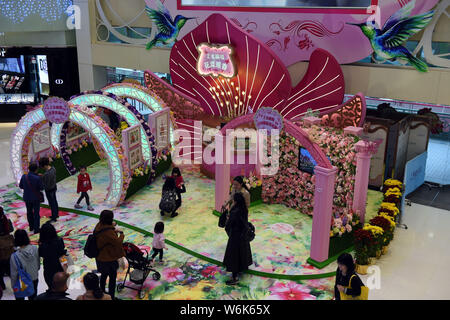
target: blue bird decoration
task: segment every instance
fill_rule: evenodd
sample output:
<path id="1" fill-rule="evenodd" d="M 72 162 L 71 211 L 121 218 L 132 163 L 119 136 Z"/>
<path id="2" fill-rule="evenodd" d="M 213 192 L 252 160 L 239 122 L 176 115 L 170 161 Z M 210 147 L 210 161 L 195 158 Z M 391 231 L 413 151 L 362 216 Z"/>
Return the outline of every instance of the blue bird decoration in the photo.
<path id="1" fill-rule="evenodd" d="M 147 6 L 145 10 L 148 16 L 155 24 L 157 26 L 158 32 L 155 36 L 154 39 L 147 43 L 146 48 L 148 50 L 155 46 L 158 42 L 166 45 L 176 42 L 179 33 L 181 29 L 185 24 L 188 20 L 196 18 L 187 18 L 181 15 L 177 15 L 173 21 L 171 15 L 165 6 L 159 1 L 157 1 L 157 10 L 151 8 Z"/>
<path id="2" fill-rule="evenodd" d="M 415 1 L 411 1 L 399 10 L 388 19 L 381 30 L 377 24 L 373 21 L 358 24 L 346 23 L 360 27 L 363 33 L 369 40 L 374 51 L 372 57 L 374 61 L 382 61 L 389 60 L 393 61 L 397 59 L 409 62 L 413 66 L 419 71 L 424 72 L 428 71 L 428 66 L 424 61 L 414 56 L 407 48 L 402 45 L 407 39 L 425 27 L 432 19 L 434 12 L 433 10 L 423 14 L 410 17 L 411 12 L 415 5 Z"/>

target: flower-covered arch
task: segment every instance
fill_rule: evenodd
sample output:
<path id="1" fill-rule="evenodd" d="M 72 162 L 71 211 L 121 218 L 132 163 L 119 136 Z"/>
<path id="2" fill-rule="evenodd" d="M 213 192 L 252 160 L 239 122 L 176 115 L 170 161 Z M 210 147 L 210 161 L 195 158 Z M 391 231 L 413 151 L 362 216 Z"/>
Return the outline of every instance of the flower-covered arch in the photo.
<path id="1" fill-rule="evenodd" d="M 113 94 L 119 97 L 124 99 L 129 98 L 138 101 L 142 103 L 153 113 L 161 110 L 165 108 L 168 108 L 168 104 L 155 92 L 149 88 L 129 83 L 117 83 L 106 86 L 101 91 Z M 172 126 L 174 129 L 178 128 L 172 113 L 171 114 L 171 118 Z M 170 132 L 170 140 L 174 145 L 173 129 Z"/>
<path id="2" fill-rule="evenodd" d="M 141 138 L 142 152 L 144 160 L 150 160 L 155 158 L 156 150 L 153 145 L 154 139 L 147 124 L 141 114 L 131 105 L 123 99 L 118 97 L 113 94 L 100 91 L 87 91 L 73 97 L 68 102 L 74 105 L 97 106 L 106 108 L 122 116 L 130 126 L 139 125 L 141 126 Z M 52 144 L 59 149 L 59 141 L 62 130 L 62 124 L 54 124 L 52 127 L 51 136 Z"/>
<path id="3" fill-rule="evenodd" d="M 127 158 L 125 157 L 123 148 L 113 132 L 102 119 L 94 114 L 88 114 L 76 107 L 72 107 L 68 120 L 82 127 L 101 143 L 100 144 L 107 158 L 110 169 L 110 183 L 105 201 L 112 206 L 118 206 L 125 198 L 127 189 L 131 179 L 127 166 Z M 28 171 L 28 158 L 27 158 L 29 147 L 32 141 L 33 135 L 38 129 L 48 122 L 41 107 L 28 113 L 21 119 L 12 135 L 10 150 L 11 169 L 16 183 L 19 183 L 22 175 Z"/>
<path id="4" fill-rule="evenodd" d="M 314 209 L 311 238 L 311 244 L 310 257 L 315 261 L 324 261 L 328 258 L 329 236 L 330 223 L 332 215 L 332 208 L 334 191 L 335 179 L 337 168 L 333 166 L 321 148 L 315 142 L 311 141 L 308 134 L 302 129 L 287 119 L 283 118 L 283 126 L 285 131 L 299 141 L 309 152 L 317 164 L 315 168 L 316 182 L 314 196 Z M 226 156 L 224 153 L 224 159 L 216 163 L 216 187 L 215 208 L 219 211 L 228 198 L 230 175 L 230 164 L 225 162 Z M 231 121 L 221 129 L 219 136 L 216 136 L 216 143 L 222 143 L 223 150 L 228 150 L 225 144 L 226 139 L 220 138 L 226 135 L 227 130 L 237 128 L 242 125 L 253 122 L 255 114 L 247 114 Z"/>
<path id="5" fill-rule="evenodd" d="M 105 92 L 110 93 L 122 98 L 130 98 L 138 101 L 144 104 L 147 108 L 153 112 L 159 111 L 167 107 L 166 103 L 157 95 L 153 92 L 145 87 L 134 84 L 128 83 L 116 83 L 107 86 L 100 90 Z"/>

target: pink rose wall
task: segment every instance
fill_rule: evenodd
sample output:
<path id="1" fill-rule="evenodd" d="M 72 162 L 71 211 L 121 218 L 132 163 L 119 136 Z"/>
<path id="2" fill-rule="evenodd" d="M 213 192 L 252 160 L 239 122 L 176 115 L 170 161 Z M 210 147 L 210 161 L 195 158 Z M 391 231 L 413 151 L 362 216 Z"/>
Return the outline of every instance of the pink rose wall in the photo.
<path id="1" fill-rule="evenodd" d="M 314 203 L 315 176 L 298 169 L 298 155 L 300 144 L 292 137 L 288 135 L 283 131 L 280 136 L 280 167 L 277 174 L 273 176 L 265 176 L 262 183 L 263 187 L 262 194 L 263 201 L 267 203 L 274 203 L 283 204 L 287 206 L 298 210 L 305 214 L 312 215 Z M 357 140 L 354 136 L 343 136 L 341 130 L 331 128 L 319 127 L 314 126 L 309 131 L 310 138 L 317 143 L 331 160 L 331 163 L 339 169 L 336 176 L 335 193 L 333 203 L 333 214 L 342 214 L 345 208 L 351 208 L 352 206 L 354 187 L 354 182 L 356 171 L 356 154 L 353 147 Z"/>

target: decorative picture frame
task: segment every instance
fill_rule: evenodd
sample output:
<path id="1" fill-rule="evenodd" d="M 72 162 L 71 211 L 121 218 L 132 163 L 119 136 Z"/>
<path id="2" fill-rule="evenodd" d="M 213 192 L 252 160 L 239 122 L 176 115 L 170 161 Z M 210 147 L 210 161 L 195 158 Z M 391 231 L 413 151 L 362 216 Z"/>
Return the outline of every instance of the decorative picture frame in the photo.
<path id="1" fill-rule="evenodd" d="M 128 145 L 128 146 L 130 149 L 138 145 L 140 145 L 141 141 L 141 135 L 140 126 L 134 126 L 127 131 Z"/>
<path id="2" fill-rule="evenodd" d="M 155 145 L 158 151 L 159 150 L 163 149 L 170 145 L 170 109 L 167 108 L 154 113 L 149 115 L 148 123 L 152 133 L 155 139 Z"/>
<path id="3" fill-rule="evenodd" d="M 36 132 L 33 136 L 32 142 L 33 146 L 33 152 L 36 154 L 43 151 L 47 150 L 51 148 L 50 129 L 50 127 L 45 127 Z"/>
<path id="4" fill-rule="evenodd" d="M 142 148 L 138 146 L 132 149 L 129 149 L 128 156 L 128 160 L 129 168 L 132 170 L 136 169 L 138 167 L 143 163 Z"/>

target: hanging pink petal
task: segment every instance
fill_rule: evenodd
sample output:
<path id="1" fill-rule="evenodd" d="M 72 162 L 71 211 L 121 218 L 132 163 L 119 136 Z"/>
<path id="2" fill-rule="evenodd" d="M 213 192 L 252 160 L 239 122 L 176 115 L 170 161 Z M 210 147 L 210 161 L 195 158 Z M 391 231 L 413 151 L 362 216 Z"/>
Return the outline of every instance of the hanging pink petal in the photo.
<path id="1" fill-rule="evenodd" d="M 261 107 L 268 106 L 275 107 L 284 106 L 291 90 L 291 81 L 288 71 L 280 59 L 262 42 L 243 30 L 228 18 L 220 14 L 212 14 L 201 24 L 178 41 L 171 50 L 170 61 L 171 76 L 175 87 L 179 88 L 190 97 L 199 101 L 206 113 L 218 116 L 229 116 L 236 117 L 229 113 L 232 106 L 239 114 L 248 114 L 248 106 L 252 107 L 254 112 Z M 197 62 L 199 55 L 197 48 L 201 43 L 210 44 L 230 45 L 233 49 L 231 56 L 238 71 L 237 75 L 228 81 L 222 77 L 204 76 L 199 75 L 197 71 Z M 210 90 L 213 86 L 219 92 L 219 97 Z M 235 97 L 239 97 L 235 107 Z M 227 108 L 227 100 L 230 104 Z"/>
<path id="2" fill-rule="evenodd" d="M 323 113 L 335 107 L 339 106 L 343 99 L 345 88 L 343 73 L 337 60 L 328 52 L 322 49 L 316 49 L 311 55 L 307 72 L 303 78 L 293 89 L 286 105 L 282 108 L 280 113 L 287 119 L 299 120 L 309 109 Z"/>

